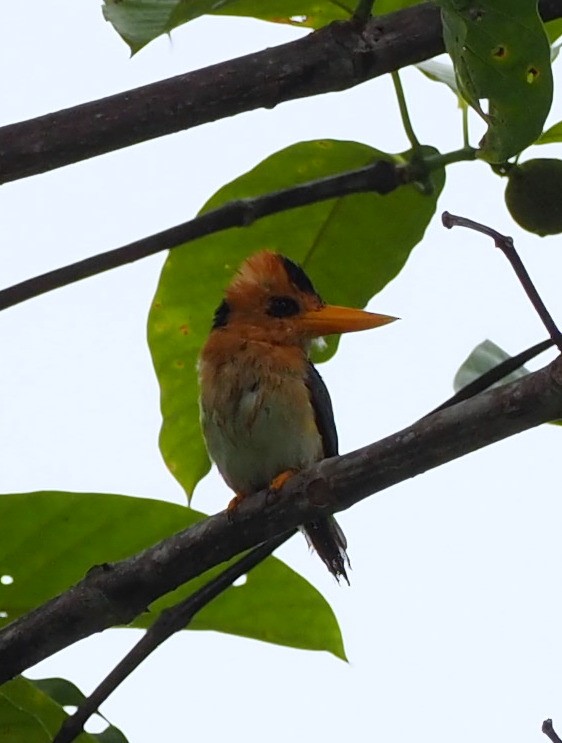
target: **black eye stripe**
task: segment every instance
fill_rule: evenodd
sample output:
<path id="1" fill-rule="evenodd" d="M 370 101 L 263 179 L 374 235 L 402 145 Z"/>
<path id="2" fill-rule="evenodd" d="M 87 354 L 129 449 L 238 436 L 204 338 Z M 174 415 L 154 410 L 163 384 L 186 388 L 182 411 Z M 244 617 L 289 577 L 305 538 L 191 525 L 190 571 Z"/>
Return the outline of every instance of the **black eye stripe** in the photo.
<path id="1" fill-rule="evenodd" d="M 214 329 L 226 326 L 228 322 L 230 313 L 230 307 L 226 301 L 227 300 L 223 300 L 216 310 L 214 316 L 212 325 L 212 329 Z"/>
<path id="2" fill-rule="evenodd" d="M 280 318 L 294 316 L 300 312 L 300 307 L 297 301 L 291 297 L 285 296 L 274 296 L 268 301 L 267 314 L 273 317 Z"/>

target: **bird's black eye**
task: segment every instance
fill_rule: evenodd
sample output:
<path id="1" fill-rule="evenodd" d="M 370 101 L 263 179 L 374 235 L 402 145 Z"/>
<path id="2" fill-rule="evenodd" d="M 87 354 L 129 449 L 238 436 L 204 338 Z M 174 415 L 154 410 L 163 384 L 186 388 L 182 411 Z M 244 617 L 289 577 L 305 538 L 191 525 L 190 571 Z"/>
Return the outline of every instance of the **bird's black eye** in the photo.
<path id="1" fill-rule="evenodd" d="M 278 318 L 293 316 L 300 312 L 300 307 L 297 301 L 291 297 L 287 296 L 274 296 L 269 300 L 267 310 L 268 315 Z"/>

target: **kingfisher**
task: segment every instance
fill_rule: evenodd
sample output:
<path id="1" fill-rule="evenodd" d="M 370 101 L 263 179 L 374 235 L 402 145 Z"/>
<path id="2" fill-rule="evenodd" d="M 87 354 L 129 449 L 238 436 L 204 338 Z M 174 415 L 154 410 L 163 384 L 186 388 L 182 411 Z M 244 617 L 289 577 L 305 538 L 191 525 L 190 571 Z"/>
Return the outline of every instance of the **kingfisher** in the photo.
<path id="1" fill-rule="evenodd" d="M 242 500 L 265 488 L 276 491 L 294 474 L 320 460 L 338 455 L 338 439 L 330 396 L 325 384 L 309 357 L 312 342 L 326 335 L 367 329 L 385 325 L 397 318 L 356 309 L 326 304 L 316 291 L 310 279 L 299 265 L 281 254 L 265 250 L 251 256 L 242 264 L 215 312 L 210 334 L 201 352 L 198 364 L 201 425 L 209 454 L 226 483 L 236 493 L 228 507 L 232 513 Z M 343 578 L 349 583 L 346 568 L 350 566 L 346 539 L 335 517 L 329 516 L 306 523 L 301 528 L 308 540 L 337 581 Z"/>

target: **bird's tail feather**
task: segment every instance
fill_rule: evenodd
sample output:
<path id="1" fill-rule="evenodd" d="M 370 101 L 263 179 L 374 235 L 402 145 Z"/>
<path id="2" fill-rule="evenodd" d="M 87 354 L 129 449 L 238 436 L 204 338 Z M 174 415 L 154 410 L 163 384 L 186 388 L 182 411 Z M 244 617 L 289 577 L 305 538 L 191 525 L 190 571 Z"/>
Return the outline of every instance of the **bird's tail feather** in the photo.
<path id="1" fill-rule="evenodd" d="M 303 530 L 309 544 L 313 547 L 337 581 L 343 576 L 349 586 L 349 581 L 345 566 L 350 567 L 350 562 L 346 551 L 347 541 L 341 528 L 334 517 L 330 517 L 305 524 Z"/>

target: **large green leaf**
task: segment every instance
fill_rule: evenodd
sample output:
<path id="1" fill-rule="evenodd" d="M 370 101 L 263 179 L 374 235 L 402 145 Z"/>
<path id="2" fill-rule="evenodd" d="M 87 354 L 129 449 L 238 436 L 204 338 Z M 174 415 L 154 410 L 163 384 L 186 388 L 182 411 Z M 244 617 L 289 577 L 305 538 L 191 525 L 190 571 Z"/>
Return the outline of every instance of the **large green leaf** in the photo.
<path id="1" fill-rule="evenodd" d="M 20 676 L 0 687 L 0 740 L 9 743 L 49 743 L 68 716 L 61 703 L 57 701 L 45 690 L 41 688 L 42 684 Z M 76 739 L 76 743 L 126 743 L 126 739 L 116 728 L 110 727 L 108 736 L 104 733 L 94 734 L 82 732 Z"/>
<path id="2" fill-rule="evenodd" d="M 466 100 L 486 121 L 488 129 L 480 144 L 479 156 L 490 163 L 500 163 L 517 154 L 539 137 L 552 102 L 552 78 L 549 41 L 538 13 L 536 0 L 480 0 L 477 6 L 462 0 L 435 0 L 442 10 L 445 45 L 454 62 L 458 86 Z M 481 109 L 481 99 L 488 99 L 489 105 L 487 114 Z"/>
<path id="3" fill-rule="evenodd" d="M 171 251 L 163 269 L 150 314 L 148 326 L 149 343 L 160 386 L 163 423 L 160 440 L 161 451 L 169 468 L 190 496 L 196 484 L 210 467 L 198 422 L 198 394 L 196 362 L 200 349 L 209 332 L 213 313 L 236 269 L 247 256 L 263 248 L 280 251 L 303 264 L 324 299 L 336 304 L 362 306 L 399 273 L 414 246 L 420 241 L 436 207 L 437 198 L 444 184 L 444 170 L 434 173 L 434 188 L 431 195 L 425 195 L 413 185 L 405 186 L 387 195 L 359 194 L 299 208 L 258 220 L 251 227 L 230 229 L 187 244 Z M 359 143 L 323 140 L 296 144 L 269 157 L 252 170 L 221 189 L 206 203 L 203 212 L 232 200 L 266 193 L 307 181 L 367 165 L 377 159 L 403 160 L 405 155 L 391 156 Z M 334 353 L 337 343 L 333 338 L 315 360 L 324 360 Z M 426 148 L 428 154 L 436 151 Z"/>
<path id="4" fill-rule="evenodd" d="M 57 492 L 0 495 L 0 627 L 33 609 L 80 580 L 92 566 L 123 559 L 200 520 L 204 515 L 186 507 L 161 501 L 117 495 Z M 216 604 L 209 605 L 194 621 L 190 628 L 214 630 L 301 648 L 326 650 L 345 658 L 340 630 L 331 608 L 315 588 L 279 560 L 269 557 L 259 568 L 250 572 L 243 586 L 229 588 Z M 172 604 L 181 596 L 188 595 L 215 573 L 220 571 L 220 567 L 156 602 L 152 610 L 137 620 L 133 626 L 147 627 L 158 614 L 156 610 Z"/>
<path id="5" fill-rule="evenodd" d="M 219 3 L 215 0 L 104 0 L 103 11 L 105 17 L 129 46 L 133 54 L 160 35 L 171 32 L 174 28 L 203 15 L 220 15 L 245 16 L 277 23 L 283 23 L 301 27 L 318 28 L 333 21 L 349 19 L 355 7 L 356 0 L 281 0 L 223 0 Z M 422 0 L 377 0 L 375 13 L 382 14 L 419 3 Z"/>

